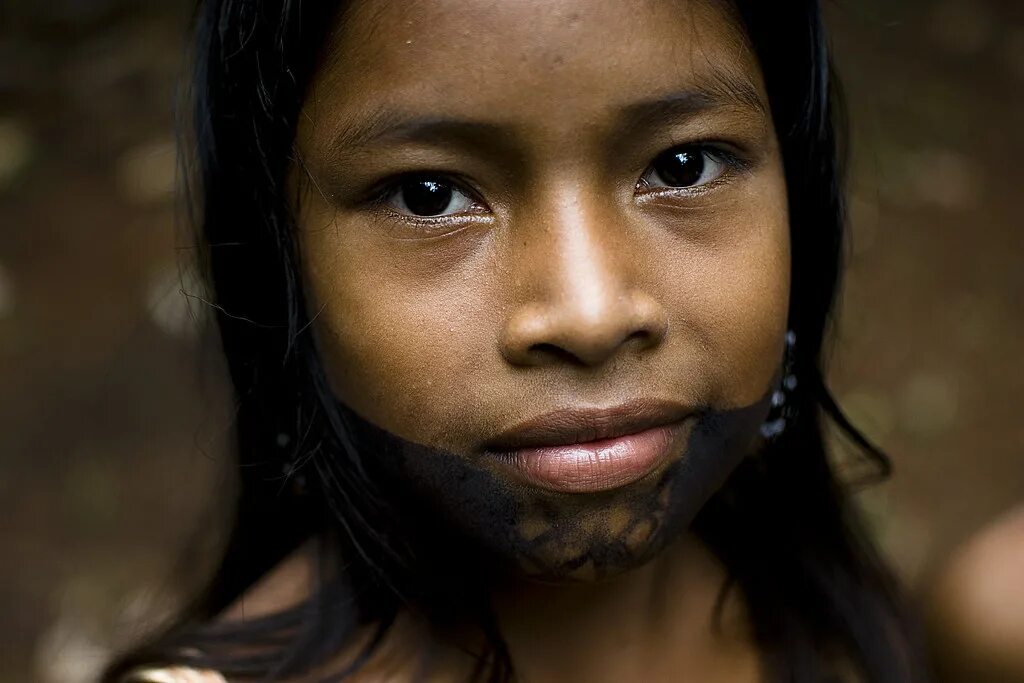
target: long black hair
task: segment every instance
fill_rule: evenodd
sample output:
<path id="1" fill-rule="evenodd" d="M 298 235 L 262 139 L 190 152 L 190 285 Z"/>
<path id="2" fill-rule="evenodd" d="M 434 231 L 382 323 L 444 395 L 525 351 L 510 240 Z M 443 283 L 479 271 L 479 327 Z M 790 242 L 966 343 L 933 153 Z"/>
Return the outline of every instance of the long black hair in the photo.
<path id="1" fill-rule="evenodd" d="M 200 0 L 195 18 L 189 150 L 194 154 L 190 183 L 203 250 L 202 265 L 237 401 L 235 452 L 239 485 L 232 529 L 213 579 L 172 626 L 107 669 L 108 682 L 137 666 L 179 663 L 217 669 L 229 676 L 266 680 L 300 674 L 356 642 L 368 630 L 376 634 L 346 668 L 350 673 L 370 655 L 404 605 L 441 599 L 432 587 L 440 578 L 418 565 L 391 513 L 393 506 L 374 486 L 330 390 L 311 335 L 293 229 L 294 199 L 289 196 L 288 172 L 297 162 L 294 141 L 299 111 L 342 3 L 289 0 Z M 693 528 L 729 570 L 730 588 L 743 592 L 758 641 L 775 679 L 810 683 L 825 680 L 829 661 L 841 660 L 868 682 L 919 681 L 913 634 L 897 588 L 866 535 L 827 454 L 824 429 L 831 422 L 851 439 L 878 476 L 888 475 L 889 461 L 846 420 L 826 386 L 821 361 L 841 274 L 845 228 L 840 111 L 818 0 L 735 0 L 729 7 L 759 59 L 783 156 L 788 187 L 793 259 L 789 324 L 798 340 L 792 361 L 797 381 L 788 429 L 742 464 L 698 516 Z M 321 574 L 314 597 L 297 607 L 241 623 L 217 623 L 215 617 L 293 551 L 316 538 Z M 499 631 L 480 609 L 480 626 L 490 646 L 480 653 L 479 677 L 507 681 L 514 676 Z M 295 494 L 292 483 L 305 480 L 304 492 Z"/>

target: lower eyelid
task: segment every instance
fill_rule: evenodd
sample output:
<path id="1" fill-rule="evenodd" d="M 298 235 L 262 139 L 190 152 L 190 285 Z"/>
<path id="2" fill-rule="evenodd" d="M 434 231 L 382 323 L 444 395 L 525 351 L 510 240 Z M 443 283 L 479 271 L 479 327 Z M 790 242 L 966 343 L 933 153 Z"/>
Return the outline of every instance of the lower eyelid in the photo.
<path id="1" fill-rule="evenodd" d="M 390 235 L 391 239 L 402 241 L 441 239 L 472 229 L 474 225 L 478 225 L 489 223 L 492 217 L 488 216 L 480 216 L 472 217 L 464 215 L 446 216 L 431 218 L 412 217 L 402 214 L 393 214 L 382 217 L 386 224 L 384 231 Z"/>
<path id="2" fill-rule="evenodd" d="M 716 178 L 701 185 L 684 187 L 657 186 L 642 188 L 635 195 L 640 198 L 674 197 L 681 198 L 690 198 L 713 192 L 724 186 L 729 185 L 741 172 L 728 166 L 725 171 Z"/>
<path id="3" fill-rule="evenodd" d="M 389 218 L 409 223 L 424 225 L 435 225 L 455 223 L 490 218 L 488 209 L 474 201 L 474 205 L 480 208 L 473 208 L 456 213 L 431 216 L 419 216 L 401 212 L 385 204 L 377 205 L 376 210 L 386 214 Z"/>

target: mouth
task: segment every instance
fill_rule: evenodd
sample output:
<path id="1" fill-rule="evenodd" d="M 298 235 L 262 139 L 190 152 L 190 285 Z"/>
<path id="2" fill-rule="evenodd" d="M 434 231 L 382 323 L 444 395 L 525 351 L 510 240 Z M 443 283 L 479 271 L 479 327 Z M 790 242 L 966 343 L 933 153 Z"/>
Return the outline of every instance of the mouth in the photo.
<path id="1" fill-rule="evenodd" d="M 668 463 L 684 449 L 697 411 L 680 404 L 666 401 L 636 401 L 609 408 L 565 409 L 548 413 L 516 425 L 485 444 L 485 452 L 524 483 L 551 491 L 565 493 L 590 493 L 613 490 L 637 482 Z"/>

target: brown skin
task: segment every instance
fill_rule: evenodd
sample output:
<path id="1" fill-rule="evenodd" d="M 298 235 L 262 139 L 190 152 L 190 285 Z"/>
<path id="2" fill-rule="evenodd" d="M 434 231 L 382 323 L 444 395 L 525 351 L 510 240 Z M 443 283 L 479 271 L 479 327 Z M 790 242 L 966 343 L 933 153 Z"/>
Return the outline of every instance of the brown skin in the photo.
<path id="1" fill-rule="evenodd" d="M 981 530 L 954 553 L 929 590 L 929 626 L 936 668 L 942 683 L 1018 683 L 1024 680 L 1024 504 L 1005 514 Z"/>
<path id="2" fill-rule="evenodd" d="M 548 528 L 569 535 L 524 562 L 516 542 L 499 549 L 527 575 L 578 581 L 542 585 L 523 577 L 495 588 L 494 604 L 522 681 L 677 680 L 682 671 L 698 681 L 753 681 L 759 678 L 756 651 L 747 638 L 742 603 L 730 603 L 723 630 L 711 629 L 711 611 L 725 572 L 684 526 L 737 460 L 706 446 L 704 457 L 719 464 L 694 481 L 681 465 L 618 492 L 554 497 L 513 484 L 482 463 L 483 444 L 517 422 L 566 407 L 615 406 L 635 399 L 665 399 L 718 412 L 741 411 L 762 403 L 781 361 L 789 293 L 789 243 L 785 180 L 759 69 L 736 25 L 722 10 L 696 2 L 621 2 L 617 0 L 440 0 L 400 3 L 363 0 L 342 16 L 306 105 L 296 144 L 302 161 L 298 218 L 307 290 L 318 340 L 338 400 L 367 421 L 405 441 L 430 447 L 486 478 L 488 493 L 516 509 L 516 541 Z M 684 143 L 719 145 L 740 160 L 696 188 L 651 187 L 650 163 L 665 150 Z M 436 220 L 411 217 L 390 190 L 399 175 L 415 171 L 453 178 L 466 197 L 450 215 Z M 644 506 L 655 511 L 654 531 L 632 535 L 618 562 L 596 562 L 611 543 L 620 543 L 624 521 Z M 442 681 L 464 664 L 443 658 L 430 671 Z M 757 422 L 746 419 L 736 442 L 749 446 Z M 411 636 L 389 647 L 412 652 L 421 638 Z M 460 509 L 446 490 L 436 496 L 449 511 Z M 582 567 L 562 572 L 569 558 L 582 558 Z"/>

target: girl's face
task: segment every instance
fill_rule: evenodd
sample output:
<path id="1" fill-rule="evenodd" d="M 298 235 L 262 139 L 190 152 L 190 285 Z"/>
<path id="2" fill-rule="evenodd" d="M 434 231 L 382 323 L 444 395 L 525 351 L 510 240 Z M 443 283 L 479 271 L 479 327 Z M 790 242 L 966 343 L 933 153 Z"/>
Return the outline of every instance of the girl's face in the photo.
<path id="1" fill-rule="evenodd" d="M 303 111 L 298 135 L 299 233 L 310 313 L 337 400 L 396 439 L 430 447 L 401 466 L 418 491 L 474 538 L 533 574 L 589 578 L 634 565 L 648 557 L 685 525 L 753 445 L 782 356 L 789 292 L 789 240 L 785 181 L 759 66 L 727 8 L 712 2 L 589 0 L 439 0 L 404 2 L 361 0 L 341 16 Z"/>

